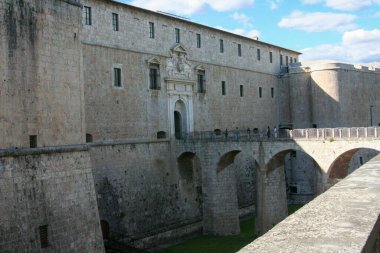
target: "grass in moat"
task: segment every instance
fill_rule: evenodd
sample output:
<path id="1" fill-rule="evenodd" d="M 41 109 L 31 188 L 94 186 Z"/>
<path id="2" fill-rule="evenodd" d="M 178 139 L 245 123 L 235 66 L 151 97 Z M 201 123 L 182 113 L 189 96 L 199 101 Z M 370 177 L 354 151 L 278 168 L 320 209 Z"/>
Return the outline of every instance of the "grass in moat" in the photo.
<path id="1" fill-rule="evenodd" d="M 200 236 L 196 238 L 188 240 L 182 243 L 173 246 L 158 252 L 160 253 L 224 253 L 233 253 L 238 251 L 245 246 L 251 242 L 255 239 L 254 232 L 255 223 L 254 218 L 248 218 L 250 219 L 244 220 L 240 223 L 241 232 L 240 235 L 232 236 Z M 297 210 L 303 206 L 301 205 L 288 205 L 288 211 L 289 215 L 293 213 Z"/>

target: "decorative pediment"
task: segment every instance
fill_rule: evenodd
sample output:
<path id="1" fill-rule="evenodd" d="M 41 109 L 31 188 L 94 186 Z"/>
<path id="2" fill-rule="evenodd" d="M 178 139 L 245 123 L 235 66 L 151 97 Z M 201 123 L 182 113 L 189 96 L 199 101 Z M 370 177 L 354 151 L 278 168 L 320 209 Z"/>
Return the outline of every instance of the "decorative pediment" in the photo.
<path id="1" fill-rule="evenodd" d="M 197 71 L 205 71 L 205 69 L 203 65 L 201 64 L 200 64 L 196 66 L 195 69 Z"/>
<path id="2" fill-rule="evenodd" d="M 155 64 L 159 65 L 161 64 L 160 59 L 159 57 L 155 56 L 150 58 L 147 60 L 148 65 L 149 64 Z"/>
<path id="3" fill-rule="evenodd" d="M 171 50 L 172 52 L 178 54 L 182 54 L 186 55 L 187 54 L 187 50 L 183 44 L 179 43 L 175 45 L 171 48 Z"/>

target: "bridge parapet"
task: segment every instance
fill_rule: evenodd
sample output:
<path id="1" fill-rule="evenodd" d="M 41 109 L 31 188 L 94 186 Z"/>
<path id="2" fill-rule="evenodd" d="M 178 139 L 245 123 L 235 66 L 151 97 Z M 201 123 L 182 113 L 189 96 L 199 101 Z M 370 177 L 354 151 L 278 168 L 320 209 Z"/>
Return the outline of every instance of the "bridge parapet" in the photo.
<path id="1" fill-rule="evenodd" d="M 380 127 L 354 127 L 352 128 L 314 128 L 304 129 L 284 130 L 282 129 L 275 133 L 271 130 L 269 136 L 266 130 L 253 132 L 243 131 L 230 131 L 226 133 L 225 131 L 198 131 L 187 133 L 182 133 L 181 138 L 180 139 L 184 141 L 224 141 L 222 142 L 231 141 L 270 141 L 306 139 L 313 140 L 346 140 L 369 139 L 380 139 Z"/>
<path id="2" fill-rule="evenodd" d="M 379 155 L 340 182 L 273 228 L 267 233 L 242 249 L 239 253 L 264 252 L 327 252 L 379 252 L 380 243 L 380 157 Z"/>

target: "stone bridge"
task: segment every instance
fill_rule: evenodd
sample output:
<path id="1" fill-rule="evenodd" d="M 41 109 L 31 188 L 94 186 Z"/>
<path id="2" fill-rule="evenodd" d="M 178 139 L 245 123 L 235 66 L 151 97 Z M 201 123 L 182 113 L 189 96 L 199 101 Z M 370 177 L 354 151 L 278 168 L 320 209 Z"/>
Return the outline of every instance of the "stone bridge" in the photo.
<path id="1" fill-rule="evenodd" d="M 202 179 L 204 226 L 204 233 L 224 235 L 240 233 L 234 166 L 234 161 L 239 155 L 242 159 L 251 160 L 255 165 L 257 174 L 256 179 L 257 196 L 256 203 L 256 233 L 263 234 L 287 216 L 287 205 L 284 169 L 284 158 L 290 151 L 302 151 L 311 157 L 319 168 L 316 178 L 317 186 L 317 194 L 324 192 L 328 184 L 329 177 L 344 178 L 347 174 L 347 167 L 352 157 L 357 150 L 365 148 L 380 151 L 380 139 L 378 135 L 379 128 L 342 128 L 338 129 L 299 129 L 280 134 L 279 138 L 268 138 L 261 136 L 233 136 L 226 139 L 223 135 L 203 134 L 195 134 L 183 140 L 176 140 L 176 157 L 179 165 L 182 160 L 198 160 L 202 169 Z"/>

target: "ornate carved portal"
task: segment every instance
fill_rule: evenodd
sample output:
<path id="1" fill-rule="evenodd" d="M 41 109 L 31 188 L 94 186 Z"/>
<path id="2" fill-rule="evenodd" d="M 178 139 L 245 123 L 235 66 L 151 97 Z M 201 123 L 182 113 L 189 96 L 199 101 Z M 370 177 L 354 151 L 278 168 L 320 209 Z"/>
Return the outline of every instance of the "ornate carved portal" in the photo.
<path id="1" fill-rule="evenodd" d="M 193 91 L 195 82 L 192 78 L 194 75 L 194 71 L 191 64 L 187 58 L 187 49 L 181 44 L 177 44 L 171 49 L 170 54 L 171 57 L 167 59 L 166 66 L 166 71 L 169 76 L 165 79 L 166 83 L 169 101 L 168 115 L 170 124 L 170 135 L 173 137 L 180 138 L 186 135 L 186 133 L 193 131 Z"/>

